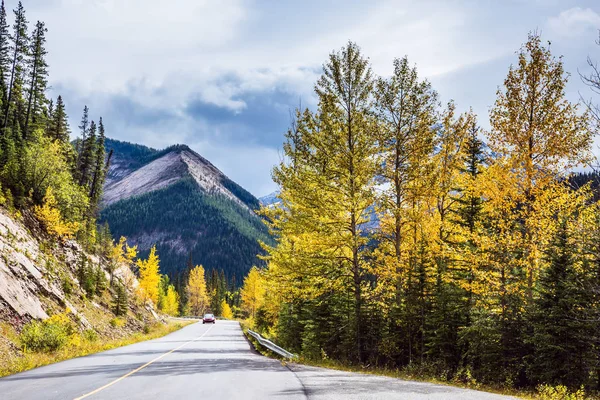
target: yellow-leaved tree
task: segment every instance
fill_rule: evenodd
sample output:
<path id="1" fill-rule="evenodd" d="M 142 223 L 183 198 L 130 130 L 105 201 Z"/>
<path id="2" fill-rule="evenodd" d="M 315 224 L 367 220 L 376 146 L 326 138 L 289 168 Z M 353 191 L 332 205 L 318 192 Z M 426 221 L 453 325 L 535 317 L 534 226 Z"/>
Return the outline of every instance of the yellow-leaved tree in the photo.
<path id="1" fill-rule="evenodd" d="M 221 303 L 221 307 L 222 313 L 221 311 L 221 316 L 226 319 L 231 319 L 233 318 L 233 314 L 231 308 L 228 303 L 224 300 L 223 299 Z"/>
<path id="2" fill-rule="evenodd" d="M 123 264 L 130 265 L 137 255 L 137 246 L 130 247 L 126 242 L 126 238 L 122 236 L 118 243 L 112 243 L 108 251 L 110 281 L 110 285 L 112 286 L 114 277 L 114 273 L 119 264 Z"/>
<path id="3" fill-rule="evenodd" d="M 71 238 L 77 230 L 79 226 L 79 224 L 75 222 L 66 222 L 63 218 L 59 209 L 58 210 L 57 202 L 51 187 L 47 187 L 42 206 L 34 206 L 34 212 L 36 216 L 44 226 L 48 233 L 59 238 Z"/>
<path id="4" fill-rule="evenodd" d="M 207 309 L 209 305 L 209 300 L 206 283 L 204 266 L 199 265 L 190 271 L 189 278 L 186 290 L 188 297 L 188 308 L 191 315 L 202 315 Z"/>
<path id="5" fill-rule="evenodd" d="M 143 301 L 151 300 L 154 304 L 158 304 L 160 275 L 159 268 L 159 259 L 156 253 L 156 248 L 154 245 L 151 249 L 147 260 L 138 260 L 137 264 L 139 268 L 139 286 L 138 290 L 140 297 Z"/>
<path id="6" fill-rule="evenodd" d="M 523 254 L 522 265 L 526 275 L 528 298 L 532 297 L 534 285 L 542 266 L 541 246 L 548 241 L 548 231 L 540 227 L 536 210 L 540 210 L 537 200 L 544 197 L 543 192 L 547 190 L 553 191 L 558 179 L 569 170 L 590 160 L 592 137 L 587 114 L 579 112 L 578 105 L 566 100 L 565 89 L 568 79 L 561 59 L 553 57 L 548 47 L 544 47 L 539 34 L 531 34 L 519 53 L 517 67 L 511 67 L 504 83 L 504 89 L 499 89 L 496 102 L 490 113 L 491 130 L 488 135 L 490 149 L 498 155 L 508 159 L 511 172 L 519 176 L 515 188 L 520 210 L 517 217 L 521 225 Z"/>
<path id="7" fill-rule="evenodd" d="M 179 295 L 175 289 L 174 285 L 169 285 L 165 296 L 163 300 L 162 307 L 162 311 L 167 314 L 173 316 L 179 316 Z"/>
<path id="8" fill-rule="evenodd" d="M 258 309 L 264 302 L 266 288 L 265 290 L 264 278 L 256 267 L 253 267 L 244 280 L 244 283 L 241 291 L 242 309 L 254 318 Z"/>

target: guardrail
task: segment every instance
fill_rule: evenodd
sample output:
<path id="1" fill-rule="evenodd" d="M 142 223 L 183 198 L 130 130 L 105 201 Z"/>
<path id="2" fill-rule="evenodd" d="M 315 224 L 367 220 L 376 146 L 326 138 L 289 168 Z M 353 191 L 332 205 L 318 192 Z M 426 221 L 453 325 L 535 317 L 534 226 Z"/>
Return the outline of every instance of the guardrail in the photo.
<path id="1" fill-rule="evenodd" d="M 290 359 L 294 359 L 297 358 L 297 355 L 293 354 L 278 346 L 269 340 L 265 339 L 258 333 L 248 329 L 247 332 L 259 342 L 259 344 L 280 355 L 283 357 Z"/>

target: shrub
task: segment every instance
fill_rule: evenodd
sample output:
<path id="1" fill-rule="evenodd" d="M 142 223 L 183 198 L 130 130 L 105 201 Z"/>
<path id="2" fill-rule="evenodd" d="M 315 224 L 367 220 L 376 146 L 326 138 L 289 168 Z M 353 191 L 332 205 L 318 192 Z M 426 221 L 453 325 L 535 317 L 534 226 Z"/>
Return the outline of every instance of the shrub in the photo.
<path id="1" fill-rule="evenodd" d="M 62 282 L 62 287 L 63 291 L 66 295 L 70 295 L 73 293 L 74 289 L 74 284 L 72 280 L 66 274 L 62 274 L 61 278 Z"/>
<path id="2" fill-rule="evenodd" d="M 125 320 L 117 317 L 110 320 L 110 325 L 114 328 L 120 328 L 124 326 L 125 324 Z"/>
<path id="3" fill-rule="evenodd" d="M 57 350 L 66 345 L 74 332 L 74 326 L 66 313 L 55 315 L 44 321 L 33 321 L 24 326 L 19 338 L 22 349 L 25 351 L 29 350 L 43 352 L 49 352 Z"/>
<path id="4" fill-rule="evenodd" d="M 537 387 L 538 395 L 539 400 L 585 400 L 586 396 L 583 387 L 574 392 L 570 392 L 567 387 L 561 385 L 557 386 L 545 385 L 541 385 Z"/>
<path id="5" fill-rule="evenodd" d="M 86 341 L 90 342 L 94 342 L 98 340 L 98 335 L 96 331 L 92 329 L 87 329 L 83 332 L 83 336 Z"/>

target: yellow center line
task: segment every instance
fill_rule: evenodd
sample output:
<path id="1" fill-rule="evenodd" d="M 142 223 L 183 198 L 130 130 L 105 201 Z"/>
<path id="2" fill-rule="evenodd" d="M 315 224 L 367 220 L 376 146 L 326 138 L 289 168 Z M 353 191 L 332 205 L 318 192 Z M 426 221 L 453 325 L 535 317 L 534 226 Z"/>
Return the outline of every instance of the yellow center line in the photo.
<path id="1" fill-rule="evenodd" d="M 116 379 L 107 384 L 88 393 L 74 399 L 75 400 L 81 400 L 97 393 L 113 385 L 143 369 L 155 362 L 176 351 L 191 343 L 200 339 L 208 333 L 215 325 L 213 325 L 201 335 L 196 338 L 185 343 L 170 351 L 159 356 L 145 364 Z"/>

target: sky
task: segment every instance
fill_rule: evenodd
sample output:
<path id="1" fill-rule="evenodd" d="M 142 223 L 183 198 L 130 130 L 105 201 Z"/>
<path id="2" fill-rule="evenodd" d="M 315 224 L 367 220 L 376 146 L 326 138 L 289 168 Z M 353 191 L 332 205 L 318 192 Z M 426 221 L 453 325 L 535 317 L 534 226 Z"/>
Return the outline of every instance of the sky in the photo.
<path id="1" fill-rule="evenodd" d="M 340 49 L 349 40 L 355 41 L 370 60 L 375 75 L 387 76 L 391 73 L 393 59 L 406 56 L 439 93 L 443 103 L 453 99 L 460 111 L 475 110 L 483 127 L 489 126 L 488 112 L 519 48 L 527 39 L 528 32 L 538 30 L 551 45 L 552 54 L 564 56 L 565 68 L 571 75 L 567 90 L 567 97 L 573 101 L 593 96 L 579 78 L 579 72 L 587 73 L 587 57 L 600 61 L 600 46 L 596 45 L 600 23 L 600 0 L 397 0 L 393 1 L 323 0 L 290 1 L 276 0 L 23 0 L 28 20 L 47 22 L 51 96 L 62 95 L 66 104 L 74 138 L 84 105 L 88 105 L 93 118 L 103 117 L 108 137 L 160 148 L 183 142 L 208 159 L 232 179 L 259 197 L 277 189 L 271 178 L 271 168 L 282 159 L 283 136 L 290 123 L 290 114 L 297 106 L 314 107 L 316 103 L 313 87 L 330 52 Z M 6 0 L 7 9 L 15 8 L 16 0 Z"/>

